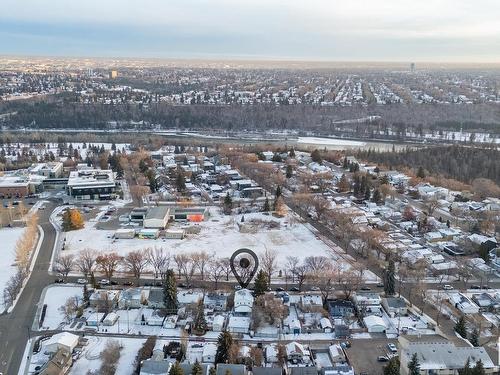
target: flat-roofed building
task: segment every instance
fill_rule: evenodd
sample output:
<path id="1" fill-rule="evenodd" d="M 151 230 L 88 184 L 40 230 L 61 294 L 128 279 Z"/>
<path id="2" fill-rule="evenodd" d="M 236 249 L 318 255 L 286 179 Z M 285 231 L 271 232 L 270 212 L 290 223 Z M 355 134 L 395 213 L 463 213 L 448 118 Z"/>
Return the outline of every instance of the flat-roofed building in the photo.
<path id="1" fill-rule="evenodd" d="M 74 198 L 78 199 L 87 200 L 91 199 L 96 200 L 107 200 L 115 198 L 116 188 L 115 173 L 111 170 L 105 170 L 88 168 L 83 168 L 76 171 L 71 172 L 68 180 L 67 189 L 69 195 Z"/>
<path id="2" fill-rule="evenodd" d="M 399 355 L 401 364 L 400 371 L 402 375 L 408 375 L 408 364 L 411 360 L 413 355 L 416 354 L 420 367 L 420 374 L 425 375 L 429 374 L 442 375 L 458 375 L 460 370 L 464 367 L 465 363 L 469 359 L 471 367 L 474 367 L 477 361 L 481 360 L 486 374 L 496 374 L 499 368 L 495 365 L 486 351 L 483 347 L 469 347 L 471 346 L 458 347 L 444 338 L 438 335 L 426 335 L 422 336 L 412 335 L 404 335 L 399 337 Z"/>
<path id="3" fill-rule="evenodd" d="M 170 208 L 165 206 L 156 206 L 158 207 L 153 207 L 148 210 L 144 219 L 143 225 L 145 229 L 146 228 L 163 229 L 167 227 L 170 216 Z"/>

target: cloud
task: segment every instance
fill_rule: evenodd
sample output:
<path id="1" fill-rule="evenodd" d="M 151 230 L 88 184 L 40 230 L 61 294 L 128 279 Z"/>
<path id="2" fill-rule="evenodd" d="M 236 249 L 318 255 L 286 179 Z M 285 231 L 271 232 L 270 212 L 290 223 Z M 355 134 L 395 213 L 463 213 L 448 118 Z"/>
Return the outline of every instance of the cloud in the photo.
<path id="1" fill-rule="evenodd" d="M 0 54 L 14 53 L 71 54 L 105 56 L 113 54 L 120 56 L 197 57 L 236 57 L 316 59 L 329 60 L 437 60 L 499 61 L 500 57 L 500 23 L 497 18 L 500 13 L 500 2 L 493 0 L 386 0 L 377 2 L 368 0 L 337 1 L 333 0 L 136 0 L 49 0 L 3 0 L 0 22 L 0 37 L 7 42 L 0 45 Z"/>

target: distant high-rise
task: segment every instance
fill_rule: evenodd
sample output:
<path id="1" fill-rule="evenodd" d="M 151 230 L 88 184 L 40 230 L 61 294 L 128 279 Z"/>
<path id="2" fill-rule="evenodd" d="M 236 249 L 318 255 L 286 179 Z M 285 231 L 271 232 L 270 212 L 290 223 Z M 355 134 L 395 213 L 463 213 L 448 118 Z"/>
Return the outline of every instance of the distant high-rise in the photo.
<path id="1" fill-rule="evenodd" d="M 410 70 L 411 72 L 415 72 L 416 66 L 415 67 L 415 63 L 412 62 L 410 65 Z"/>
<path id="2" fill-rule="evenodd" d="M 115 70 L 111 70 L 109 74 L 109 78 L 112 79 L 117 78 L 118 74 L 119 73 Z"/>

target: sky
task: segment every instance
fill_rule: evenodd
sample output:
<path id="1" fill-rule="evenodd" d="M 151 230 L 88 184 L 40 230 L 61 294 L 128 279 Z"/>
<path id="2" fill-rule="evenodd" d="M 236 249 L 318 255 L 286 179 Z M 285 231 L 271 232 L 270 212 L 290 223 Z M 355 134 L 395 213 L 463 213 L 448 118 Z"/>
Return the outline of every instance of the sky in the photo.
<path id="1" fill-rule="evenodd" d="M 500 62 L 500 0 L 494 0 L 224 0 L 0 0 L 0 55 L 14 55 L 173 58 L 256 59 L 343 61 Z"/>

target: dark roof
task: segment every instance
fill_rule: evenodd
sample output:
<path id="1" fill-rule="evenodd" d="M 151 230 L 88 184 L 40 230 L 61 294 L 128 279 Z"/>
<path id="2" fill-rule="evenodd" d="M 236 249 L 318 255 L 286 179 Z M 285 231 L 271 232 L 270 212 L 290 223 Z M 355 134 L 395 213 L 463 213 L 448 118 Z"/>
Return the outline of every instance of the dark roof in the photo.
<path id="1" fill-rule="evenodd" d="M 291 375 L 318 375 L 318 371 L 315 366 L 311 366 L 309 367 L 292 367 L 291 370 Z"/>
<path id="2" fill-rule="evenodd" d="M 189 375 L 192 373 L 192 369 L 194 364 L 185 363 L 181 363 L 180 366 L 182 368 L 183 372 L 184 375 Z M 209 366 L 206 364 L 201 364 L 202 368 L 202 374 L 208 374 L 208 370 Z"/>
<path id="3" fill-rule="evenodd" d="M 143 362 L 141 366 L 141 371 L 150 374 L 160 374 L 162 375 L 168 373 L 170 366 L 170 362 L 166 360 L 159 360 L 161 361 L 149 359 Z"/>
<path id="4" fill-rule="evenodd" d="M 252 370 L 253 375 L 281 375 L 282 373 L 282 369 L 277 367 L 253 367 Z"/>
<path id="5" fill-rule="evenodd" d="M 231 374 L 232 375 L 246 375 L 246 369 L 245 365 L 235 364 L 224 364 L 220 363 L 217 365 L 217 369 L 216 374 L 219 375 L 225 375 L 228 370 Z"/>
<path id="6" fill-rule="evenodd" d="M 386 299 L 385 297 L 388 306 L 394 308 L 402 308 L 406 307 L 406 303 L 404 299 L 403 298 L 393 297 L 387 297 Z"/>

